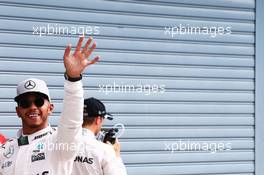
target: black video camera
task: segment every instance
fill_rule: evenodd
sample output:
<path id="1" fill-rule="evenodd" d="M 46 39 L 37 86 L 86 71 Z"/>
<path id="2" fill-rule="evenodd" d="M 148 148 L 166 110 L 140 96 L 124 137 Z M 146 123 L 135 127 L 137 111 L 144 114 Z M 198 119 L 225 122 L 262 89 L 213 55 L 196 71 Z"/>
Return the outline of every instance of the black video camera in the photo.
<path id="1" fill-rule="evenodd" d="M 116 140 L 116 133 L 120 130 L 117 128 L 105 128 L 98 134 L 97 139 L 97 140 L 101 141 L 105 143 L 108 141 L 112 144 L 115 144 Z"/>

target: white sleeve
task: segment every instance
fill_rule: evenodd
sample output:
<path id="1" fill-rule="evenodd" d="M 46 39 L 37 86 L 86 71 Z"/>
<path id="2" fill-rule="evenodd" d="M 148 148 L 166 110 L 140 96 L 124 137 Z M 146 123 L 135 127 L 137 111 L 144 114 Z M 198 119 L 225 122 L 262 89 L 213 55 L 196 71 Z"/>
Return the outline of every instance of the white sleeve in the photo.
<path id="1" fill-rule="evenodd" d="M 105 156 L 103 160 L 102 166 L 104 174 L 105 175 L 127 175 L 126 169 L 121 158 L 117 158 L 114 150 L 112 149 L 110 149 L 106 151 L 104 155 L 106 155 Z"/>
<path id="2" fill-rule="evenodd" d="M 65 81 L 64 88 L 64 93 L 63 107 L 58 127 L 57 144 L 62 144 L 66 146 L 65 149 L 59 149 L 59 154 L 61 159 L 64 160 L 69 160 L 74 159 L 75 156 L 78 151 L 81 141 L 81 130 L 83 114 L 83 102 L 84 104 L 83 93 L 82 83 L 81 81 L 73 82 Z"/>
<path id="3" fill-rule="evenodd" d="M 119 170 L 121 174 L 122 175 L 127 175 L 126 168 L 123 162 L 121 157 L 117 158 L 117 165 Z"/>

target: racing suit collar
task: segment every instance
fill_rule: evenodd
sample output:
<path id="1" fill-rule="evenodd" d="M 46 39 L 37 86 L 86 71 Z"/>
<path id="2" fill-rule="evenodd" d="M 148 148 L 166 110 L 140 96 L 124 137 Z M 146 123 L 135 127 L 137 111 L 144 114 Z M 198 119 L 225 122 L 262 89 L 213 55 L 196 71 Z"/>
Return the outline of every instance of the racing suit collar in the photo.
<path id="1" fill-rule="evenodd" d="M 51 134 L 53 129 L 52 128 L 50 125 L 50 123 L 47 127 L 39 131 L 29 135 L 24 135 L 22 129 L 22 128 L 18 130 L 17 135 L 19 138 L 23 137 L 27 137 L 29 142 L 29 144 L 33 141 L 41 138 L 49 134 Z"/>
<path id="2" fill-rule="evenodd" d="M 82 128 L 82 135 L 87 137 L 95 139 L 96 138 L 95 135 L 90 129 Z"/>

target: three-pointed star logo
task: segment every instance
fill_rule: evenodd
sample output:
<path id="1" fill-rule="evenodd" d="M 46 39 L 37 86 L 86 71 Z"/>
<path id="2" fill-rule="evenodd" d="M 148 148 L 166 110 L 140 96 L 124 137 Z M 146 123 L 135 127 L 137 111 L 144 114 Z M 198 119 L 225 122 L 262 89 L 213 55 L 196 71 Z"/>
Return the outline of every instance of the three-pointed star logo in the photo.
<path id="1" fill-rule="evenodd" d="M 3 154 L 5 158 L 6 157 L 7 158 L 11 158 L 14 153 L 14 145 L 13 147 L 12 145 L 8 147 Z"/>
<path id="2" fill-rule="evenodd" d="M 35 81 L 29 80 L 25 83 L 24 87 L 27 89 L 33 89 L 36 85 L 36 83 L 34 82 Z"/>

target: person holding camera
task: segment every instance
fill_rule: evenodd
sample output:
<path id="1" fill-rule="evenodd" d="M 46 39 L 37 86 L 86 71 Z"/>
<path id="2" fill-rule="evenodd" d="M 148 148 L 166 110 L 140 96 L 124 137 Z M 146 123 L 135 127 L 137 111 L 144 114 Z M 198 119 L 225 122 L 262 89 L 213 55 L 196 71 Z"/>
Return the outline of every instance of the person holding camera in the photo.
<path id="1" fill-rule="evenodd" d="M 106 119 L 112 120 L 113 119 L 111 114 L 107 113 L 104 104 L 99 100 L 95 98 L 89 98 L 84 100 L 83 126 L 83 134 L 82 139 L 83 143 L 74 161 L 73 170 L 72 175 L 78 175 L 82 174 L 93 175 L 127 175 L 126 169 L 120 156 L 120 144 L 116 138 L 114 142 L 108 140 L 106 144 L 96 139 L 96 135 L 100 132 L 104 121 Z"/>

